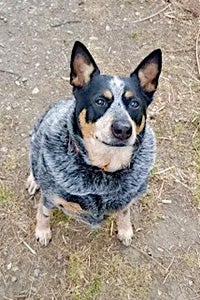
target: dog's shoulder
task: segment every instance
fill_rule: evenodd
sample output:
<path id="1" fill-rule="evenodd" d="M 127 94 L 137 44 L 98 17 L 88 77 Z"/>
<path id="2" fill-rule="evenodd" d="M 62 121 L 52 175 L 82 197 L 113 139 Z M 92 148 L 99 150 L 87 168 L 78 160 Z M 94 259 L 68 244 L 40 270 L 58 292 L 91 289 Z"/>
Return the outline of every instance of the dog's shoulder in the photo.
<path id="1" fill-rule="evenodd" d="M 74 110 L 75 104 L 75 99 L 63 99 L 57 101 L 48 107 L 48 108 L 45 112 L 40 118 L 37 122 L 34 128 L 34 133 L 38 133 L 37 132 L 39 128 L 40 133 L 56 131 L 60 127 L 63 122 L 67 124 L 68 121 Z"/>

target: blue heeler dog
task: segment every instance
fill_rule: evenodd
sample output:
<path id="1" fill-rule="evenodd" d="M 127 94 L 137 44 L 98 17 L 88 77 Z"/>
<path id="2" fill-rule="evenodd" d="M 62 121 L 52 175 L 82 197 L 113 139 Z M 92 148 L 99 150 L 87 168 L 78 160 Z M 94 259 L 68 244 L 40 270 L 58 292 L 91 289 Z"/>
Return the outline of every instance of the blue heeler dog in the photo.
<path id="1" fill-rule="evenodd" d="M 74 45 L 71 57 L 71 67 L 70 82 L 73 87 L 74 98 L 67 100 L 61 100 L 52 105 L 39 120 L 35 126 L 31 139 L 30 160 L 31 171 L 27 183 L 28 192 L 32 195 L 40 188 L 42 196 L 38 208 L 37 214 L 36 237 L 42 245 L 47 245 L 51 239 L 50 218 L 50 210 L 55 207 L 62 209 L 65 213 L 73 216 L 93 226 L 97 225 L 110 213 L 117 212 L 118 237 L 126 247 L 130 245 L 133 234 L 130 218 L 130 206 L 146 189 L 149 174 L 155 159 L 155 138 L 152 130 L 146 123 L 147 108 L 153 99 L 153 95 L 157 87 L 162 64 L 161 49 L 155 50 L 146 57 L 129 77 L 122 77 L 102 75 L 93 58 L 85 46 L 77 41 Z"/>

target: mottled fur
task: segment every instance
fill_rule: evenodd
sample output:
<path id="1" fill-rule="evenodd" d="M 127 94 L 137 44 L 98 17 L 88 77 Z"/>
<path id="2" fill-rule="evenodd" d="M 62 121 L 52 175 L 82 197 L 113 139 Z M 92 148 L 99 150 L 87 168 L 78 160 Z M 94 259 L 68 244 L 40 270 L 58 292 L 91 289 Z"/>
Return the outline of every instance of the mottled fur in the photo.
<path id="1" fill-rule="evenodd" d="M 155 157 L 155 139 L 152 129 L 145 123 L 146 109 L 142 112 L 140 118 L 136 115 L 132 115 L 126 107 L 122 99 L 127 83 L 129 86 L 136 80 L 113 77 L 104 77 L 96 72 L 96 65 L 93 60 L 82 58 L 79 53 L 76 63 L 76 73 L 80 70 L 81 75 L 71 74 L 71 82 L 74 86 L 74 92 L 75 98 L 67 100 L 61 100 L 53 104 L 40 119 L 34 129 L 31 139 L 30 160 L 32 177 L 29 176 L 28 187 L 32 193 L 40 186 L 42 197 L 37 216 L 36 236 L 43 245 L 47 245 L 51 236 L 49 224 L 50 209 L 57 207 L 61 208 L 65 213 L 70 214 L 85 222 L 94 226 L 99 224 L 108 213 L 122 210 L 146 190 L 149 173 L 154 163 Z M 100 81 L 103 87 L 104 81 L 107 100 L 112 101 L 106 111 L 97 116 L 91 117 L 91 107 L 79 103 L 79 92 L 83 93 L 84 89 L 89 93 L 90 77 L 97 81 L 100 75 Z M 120 119 L 127 120 L 132 127 L 132 135 L 123 142 L 113 137 L 111 129 L 112 123 L 120 114 Z M 130 244 L 132 233 L 129 206 L 125 212 L 118 215 L 119 237 L 126 245 Z M 126 97 L 135 95 L 142 100 L 146 108 L 152 99 L 152 94 L 142 93 L 137 83 L 134 91 L 126 92 Z M 80 116 L 85 108 L 86 113 L 80 123 Z M 47 234 L 38 232 L 38 228 L 44 231 L 45 225 Z M 142 74 L 142 84 L 145 85 L 145 74 Z M 89 130 L 89 135 L 84 136 L 84 130 Z M 157 88 L 157 80 L 154 84 L 152 79 L 151 84 Z M 85 63 L 90 66 L 83 67 L 80 63 Z M 88 72 L 84 78 L 84 69 Z M 150 85 L 150 80 L 148 76 L 148 86 Z M 87 129 L 83 126 L 92 126 Z M 141 127 L 139 133 L 137 126 Z M 106 117 L 109 121 L 105 122 Z"/>

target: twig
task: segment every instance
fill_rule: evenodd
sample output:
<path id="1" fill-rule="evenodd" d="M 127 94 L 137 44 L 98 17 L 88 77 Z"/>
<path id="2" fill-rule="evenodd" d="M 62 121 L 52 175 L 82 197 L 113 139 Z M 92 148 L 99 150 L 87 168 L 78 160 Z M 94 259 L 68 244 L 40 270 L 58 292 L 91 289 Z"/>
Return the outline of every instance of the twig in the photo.
<path id="1" fill-rule="evenodd" d="M 199 51 L 198 47 L 200 32 L 200 28 L 197 34 L 196 41 L 196 59 L 198 71 L 198 77 L 200 80 L 200 64 L 198 54 L 199 56 Z"/>
<path id="2" fill-rule="evenodd" d="M 171 166 L 173 167 L 169 167 L 160 171 L 157 172 L 156 171 L 154 175 L 158 175 L 168 172 L 166 171 L 170 171 L 170 170 L 175 168 L 175 166 Z"/>
<path id="3" fill-rule="evenodd" d="M 169 137 L 164 137 L 160 136 L 162 137 L 157 137 L 157 139 L 165 140 L 170 141 L 173 139 Z"/>
<path id="4" fill-rule="evenodd" d="M 175 258 L 175 256 L 174 256 L 171 261 L 168 267 L 167 268 L 166 274 L 162 283 L 164 285 L 166 281 L 170 274 L 172 265 L 173 265 Z"/>
<path id="5" fill-rule="evenodd" d="M 17 76 L 21 77 L 20 76 L 19 74 L 12 71 L 9 71 L 1 69 L 0 70 L 1 73 L 5 73 Z"/>
<path id="6" fill-rule="evenodd" d="M 22 243 L 29 249 L 31 253 L 35 255 L 36 253 L 36 251 L 31 248 L 23 239 L 22 242 Z"/>
<path id="7" fill-rule="evenodd" d="M 164 181 L 163 179 L 161 186 L 158 197 L 158 199 L 160 199 L 163 189 L 164 185 Z"/>
<path id="8" fill-rule="evenodd" d="M 174 176 L 171 174 L 170 174 L 172 178 L 174 178 L 175 181 L 179 183 L 191 192 L 193 192 L 191 188 L 182 182 Z"/>
<path id="9" fill-rule="evenodd" d="M 55 24 L 50 24 L 51 27 L 54 28 L 62 26 L 68 24 L 76 24 L 82 22 L 78 20 L 71 20 L 73 21 L 68 21 L 62 22 Z"/>
<path id="10" fill-rule="evenodd" d="M 110 233 L 111 238 L 113 234 L 113 232 L 114 222 L 115 221 L 111 220 Z"/>
<path id="11" fill-rule="evenodd" d="M 146 257 L 152 260 L 157 264 L 166 272 L 167 272 L 167 269 L 157 260 L 153 257 L 149 255 L 145 252 L 142 250 L 138 248 L 134 245 L 133 245 L 130 247 L 134 249 Z"/>
<path id="12" fill-rule="evenodd" d="M 62 53 L 64 57 L 66 63 L 68 66 L 68 60 L 66 55 L 63 50 Z"/>
<path id="13" fill-rule="evenodd" d="M 188 52 L 194 49 L 195 48 L 194 44 L 193 46 L 187 48 L 183 48 L 171 50 L 170 49 L 166 50 L 165 51 L 165 52 L 170 53 L 184 52 Z"/>
<path id="14" fill-rule="evenodd" d="M 150 19 L 158 15 L 167 9 L 172 5 L 170 4 L 168 4 L 168 5 L 157 12 L 147 17 L 137 20 L 133 21 L 133 23 L 136 23 L 145 21 Z"/>

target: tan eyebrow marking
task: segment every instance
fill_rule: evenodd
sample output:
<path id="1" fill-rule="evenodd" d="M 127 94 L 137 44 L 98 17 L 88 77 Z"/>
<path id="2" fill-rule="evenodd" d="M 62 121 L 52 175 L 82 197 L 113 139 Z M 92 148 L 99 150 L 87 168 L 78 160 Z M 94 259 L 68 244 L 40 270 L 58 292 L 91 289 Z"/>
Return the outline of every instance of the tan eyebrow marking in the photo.
<path id="1" fill-rule="evenodd" d="M 127 90 L 124 95 L 126 98 L 132 98 L 134 95 L 132 91 L 128 90 Z"/>
<path id="2" fill-rule="evenodd" d="M 103 94 L 104 97 L 110 100 L 111 100 L 113 95 L 112 94 L 110 90 L 105 90 Z"/>

